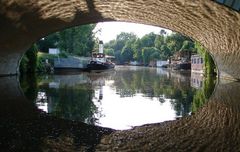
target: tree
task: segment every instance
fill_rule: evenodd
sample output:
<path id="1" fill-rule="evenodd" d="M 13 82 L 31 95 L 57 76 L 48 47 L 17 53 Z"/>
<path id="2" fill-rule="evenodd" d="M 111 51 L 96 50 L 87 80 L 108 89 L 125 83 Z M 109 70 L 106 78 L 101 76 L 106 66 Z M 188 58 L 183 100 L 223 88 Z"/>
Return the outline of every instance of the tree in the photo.
<path id="1" fill-rule="evenodd" d="M 86 25 L 75 27 L 59 32 L 59 42 L 58 47 L 62 50 L 71 54 L 72 54 L 80 56 L 90 56 L 94 46 L 94 38 L 92 32 L 95 27 L 95 24 L 89 24 L 91 25 Z"/>
<path id="2" fill-rule="evenodd" d="M 142 60 L 142 46 L 141 39 L 137 39 L 133 45 L 133 59 L 139 62 L 142 62 L 143 58 Z"/>
<path id="3" fill-rule="evenodd" d="M 160 50 L 163 45 L 165 45 L 165 43 L 164 36 L 162 35 L 157 35 L 155 41 L 154 42 L 154 46 L 158 49 Z"/>
<path id="4" fill-rule="evenodd" d="M 122 55 L 121 57 L 121 52 L 122 51 L 118 50 L 114 52 L 114 54 L 116 61 L 117 64 L 122 64 L 123 62 Z"/>
<path id="5" fill-rule="evenodd" d="M 154 45 L 155 39 L 157 35 L 152 32 L 153 33 L 146 34 L 146 35 L 142 37 L 141 42 L 142 40 L 142 45 L 145 47 L 153 47 Z"/>
<path id="6" fill-rule="evenodd" d="M 143 38 L 137 38 L 135 34 L 129 33 L 121 33 L 117 36 L 116 40 L 113 40 L 105 44 L 106 49 L 110 49 L 110 48 L 114 50 L 114 52 L 117 63 L 121 63 L 131 61 L 129 60 L 134 60 L 140 62 L 144 62 L 144 64 L 148 64 L 150 60 L 159 60 L 157 59 L 165 60 L 169 59 L 169 57 L 173 55 L 175 52 L 184 50 L 185 51 L 189 51 L 189 53 L 196 52 L 194 47 L 194 43 L 190 38 L 185 36 L 178 33 L 173 33 L 170 35 L 166 35 L 165 36 L 166 32 L 165 30 L 161 30 L 159 35 L 152 33 L 147 34 L 142 37 Z M 148 50 L 153 50 L 149 52 L 145 51 Z"/>
<path id="7" fill-rule="evenodd" d="M 131 40 L 131 41 L 136 40 L 137 36 L 135 35 L 136 34 L 123 32 L 119 34 L 119 36 L 118 34 L 115 42 L 115 46 L 114 49 L 117 50 L 122 50 L 126 43 Z"/>
<path id="8" fill-rule="evenodd" d="M 130 41 L 132 40 L 127 41 L 127 42 L 123 48 L 121 52 L 121 54 L 124 60 L 124 62 L 128 62 L 132 60 L 133 60 L 133 46 L 132 48 L 133 42 L 135 40 Z"/>
<path id="9" fill-rule="evenodd" d="M 162 45 L 160 49 L 160 53 L 161 51 L 160 55 L 160 59 L 165 60 L 169 59 L 169 57 L 173 55 L 169 48 L 165 45 Z"/>
<path id="10" fill-rule="evenodd" d="M 90 25 L 86 25 L 74 27 L 61 31 L 51 34 L 40 40 L 37 44 L 40 50 L 47 53 L 49 48 L 58 48 L 62 51 L 66 52 L 70 54 L 81 56 L 90 56 L 94 46 L 95 41 L 94 40 L 93 29 L 94 29 L 96 25 L 94 24 L 88 24 Z"/>
<path id="11" fill-rule="evenodd" d="M 180 51 L 183 50 L 184 50 L 193 51 L 191 52 L 195 51 L 194 46 L 194 42 L 193 41 L 185 40 L 185 42 L 184 40 L 181 48 Z"/>
<path id="12" fill-rule="evenodd" d="M 144 65 L 148 65 L 150 61 L 152 56 L 151 56 L 154 51 L 155 53 L 156 49 L 157 48 L 151 47 L 144 47 L 142 50 L 142 54 Z"/>
<path id="13" fill-rule="evenodd" d="M 216 66 L 212 57 L 202 45 L 201 47 L 201 44 L 197 42 L 195 42 L 195 49 L 197 50 L 198 54 L 199 54 L 203 57 L 204 61 L 205 75 L 216 75 Z"/>
<path id="14" fill-rule="evenodd" d="M 21 74 L 26 73 L 31 73 L 31 74 L 36 72 L 37 64 L 37 55 L 38 49 L 36 44 L 33 44 L 26 52 L 23 57 L 20 63 L 20 72 Z"/>
<path id="15" fill-rule="evenodd" d="M 187 40 L 192 42 L 192 40 L 188 37 L 182 35 L 178 33 L 174 33 L 170 35 L 171 36 L 166 37 L 166 42 L 168 47 L 171 51 L 172 53 L 170 54 L 173 54 L 178 51 L 181 50 L 182 46 L 183 46 L 183 42 Z"/>
<path id="16" fill-rule="evenodd" d="M 104 53 L 107 55 L 112 56 L 114 56 L 114 49 L 110 48 L 106 48 L 108 49 L 104 49 Z"/>
<path id="17" fill-rule="evenodd" d="M 47 36 L 46 37 L 41 39 L 37 42 L 36 43 L 36 44 L 41 52 L 45 52 L 48 53 L 49 48 L 56 48 L 58 44 L 59 40 L 59 38 L 58 33 L 54 33 L 52 34 L 51 34 Z"/>

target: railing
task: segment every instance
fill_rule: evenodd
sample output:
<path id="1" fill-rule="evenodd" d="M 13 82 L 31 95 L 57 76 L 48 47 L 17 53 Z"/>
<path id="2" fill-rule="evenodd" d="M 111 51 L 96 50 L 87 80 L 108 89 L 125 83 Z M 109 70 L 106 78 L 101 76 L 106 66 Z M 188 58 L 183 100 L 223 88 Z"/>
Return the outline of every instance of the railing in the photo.
<path id="1" fill-rule="evenodd" d="M 85 68 L 88 63 L 89 62 L 91 58 L 87 57 L 69 57 L 67 58 L 59 58 L 54 59 L 54 68 Z"/>
<path id="2" fill-rule="evenodd" d="M 232 9 L 238 11 L 240 11 L 240 0 L 213 0 L 216 2 L 224 5 L 231 8 Z"/>

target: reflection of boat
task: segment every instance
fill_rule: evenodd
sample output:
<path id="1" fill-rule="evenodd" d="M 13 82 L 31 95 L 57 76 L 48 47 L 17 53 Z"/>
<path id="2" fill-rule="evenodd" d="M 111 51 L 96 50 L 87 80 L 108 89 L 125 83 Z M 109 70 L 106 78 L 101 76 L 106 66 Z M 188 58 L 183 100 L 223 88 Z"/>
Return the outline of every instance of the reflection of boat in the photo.
<path id="1" fill-rule="evenodd" d="M 92 55 L 92 59 L 87 66 L 86 70 L 88 71 L 97 70 L 102 70 L 113 69 L 115 66 L 115 64 L 110 61 L 110 57 L 106 57 L 104 53 L 103 52 L 103 43 L 101 40 L 99 43 L 99 53 L 93 53 Z"/>

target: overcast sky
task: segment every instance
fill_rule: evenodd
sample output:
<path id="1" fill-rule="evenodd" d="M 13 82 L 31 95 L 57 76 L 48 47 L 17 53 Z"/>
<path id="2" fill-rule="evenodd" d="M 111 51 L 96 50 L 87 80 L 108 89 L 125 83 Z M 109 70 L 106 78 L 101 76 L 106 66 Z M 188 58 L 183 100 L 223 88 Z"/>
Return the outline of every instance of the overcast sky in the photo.
<path id="1" fill-rule="evenodd" d="M 153 32 L 156 34 L 160 34 L 159 33 L 162 28 L 153 26 L 146 25 L 133 23 L 119 22 L 101 22 L 100 24 L 99 22 L 94 30 L 95 31 L 101 29 L 101 32 L 98 32 L 98 34 L 96 36 L 105 43 L 116 38 L 116 36 L 122 32 L 128 32 L 128 33 L 132 32 L 134 33 L 140 38 L 146 34 Z M 165 30 L 169 33 L 171 33 L 171 31 L 169 30 Z"/>

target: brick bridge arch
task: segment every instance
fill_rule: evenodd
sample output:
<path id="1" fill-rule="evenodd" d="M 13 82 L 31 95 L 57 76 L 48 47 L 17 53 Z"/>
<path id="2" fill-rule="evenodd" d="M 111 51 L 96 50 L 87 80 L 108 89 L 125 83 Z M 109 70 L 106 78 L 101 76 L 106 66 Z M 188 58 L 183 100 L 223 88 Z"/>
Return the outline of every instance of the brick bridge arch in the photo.
<path id="1" fill-rule="evenodd" d="M 0 40 L 0 75 L 7 75 L 16 74 L 18 71 L 18 66 L 22 55 L 30 45 L 39 39 L 53 32 L 61 30 L 70 27 L 85 24 L 106 21 L 123 21 L 139 23 L 158 26 L 170 29 L 186 35 L 198 41 L 209 50 L 218 65 L 220 77 L 240 79 L 240 18 L 240 14 L 236 9 L 239 9 L 238 2 L 235 0 L 231 6 L 236 8 L 235 10 L 210 0 L 200 0 L 196 1 L 184 0 L 127 0 L 123 1 L 119 0 L 70 0 L 66 1 L 58 0 L 2 0 L 0 3 L 0 29 L 1 33 Z M 229 1 L 223 1 L 227 6 Z M 216 1 L 221 2 L 221 0 Z"/>

